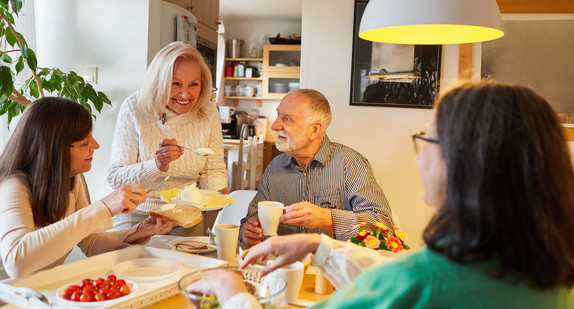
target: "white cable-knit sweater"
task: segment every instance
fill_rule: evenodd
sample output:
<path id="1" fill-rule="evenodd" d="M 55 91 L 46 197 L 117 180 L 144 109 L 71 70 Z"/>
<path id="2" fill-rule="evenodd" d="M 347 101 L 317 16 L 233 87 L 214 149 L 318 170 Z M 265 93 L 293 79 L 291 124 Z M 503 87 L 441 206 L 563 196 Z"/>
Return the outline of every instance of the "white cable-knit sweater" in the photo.
<path id="1" fill-rule="evenodd" d="M 217 190 L 227 187 L 227 173 L 223 157 L 223 140 L 220 121 L 216 107 L 208 108 L 205 117 L 194 116 L 190 113 L 178 115 L 165 108 L 164 112 L 168 118 L 164 125 L 160 119 L 155 119 L 141 107 L 137 105 L 137 92 L 127 98 L 123 103 L 119 111 L 111 153 L 108 174 L 108 182 L 113 188 L 117 188 L 124 184 L 141 183 L 147 188 L 151 186 L 164 177 L 170 175 L 169 179 L 159 190 L 151 191 L 145 203 L 138 206 L 138 210 L 147 211 L 160 208 L 163 203 L 159 198 L 159 191 L 176 188 L 181 189 L 193 183 L 198 183 L 199 188 L 211 190 Z M 198 156 L 186 150 L 180 158 L 171 162 L 167 172 L 160 171 L 155 162 L 155 152 L 160 141 L 165 138 L 175 138 L 178 144 L 194 149 L 201 148 L 210 148 L 216 153 L 211 156 Z"/>

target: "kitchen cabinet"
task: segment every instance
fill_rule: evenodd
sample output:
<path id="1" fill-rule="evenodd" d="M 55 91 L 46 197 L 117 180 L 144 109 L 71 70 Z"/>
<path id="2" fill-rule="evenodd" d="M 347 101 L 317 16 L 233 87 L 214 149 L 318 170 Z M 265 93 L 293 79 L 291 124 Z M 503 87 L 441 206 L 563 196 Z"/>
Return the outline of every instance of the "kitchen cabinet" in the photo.
<path id="1" fill-rule="evenodd" d="M 278 44 L 276 45 L 264 45 L 263 60 L 263 97 L 280 100 L 289 90 L 299 89 L 300 85 L 300 71 L 301 45 L 286 45 Z"/>
<path id="2" fill-rule="evenodd" d="M 281 45 L 264 45 L 263 58 L 225 58 L 225 70 L 233 70 L 227 72 L 224 76 L 224 98 L 229 99 L 234 101 L 234 105 L 238 106 L 238 100 L 256 100 L 260 107 L 263 100 L 281 100 L 286 93 L 294 89 L 298 89 L 300 84 L 300 45 Z M 261 88 L 260 96 L 247 95 L 242 91 L 241 87 L 252 87 L 256 89 L 259 83 Z M 261 76 L 255 75 L 248 77 L 247 68 L 258 68 L 253 71 L 257 73 L 262 72 Z M 233 68 L 239 64 L 243 66 L 236 75 Z"/>
<path id="3" fill-rule="evenodd" d="M 261 93 L 257 93 L 258 84 L 262 84 L 262 77 L 259 76 L 259 68 L 262 66 L 263 58 L 224 58 L 225 66 L 224 70 L 232 70 L 224 75 L 224 98 L 227 99 L 233 100 L 235 106 L 238 106 L 238 100 L 257 100 L 259 106 L 261 106 L 264 99 L 261 95 Z M 245 90 L 240 90 L 240 88 L 251 87 L 254 93 L 248 95 Z M 251 74 L 247 73 L 251 69 Z M 259 96 L 255 96 L 256 92 Z"/>
<path id="4" fill-rule="evenodd" d="M 219 0 L 164 0 L 170 2 L 186 9 L 190 11 L 198 20 L 198 21 L 211 28 L 217 30 L 218 26 L 219 16 Z"/>

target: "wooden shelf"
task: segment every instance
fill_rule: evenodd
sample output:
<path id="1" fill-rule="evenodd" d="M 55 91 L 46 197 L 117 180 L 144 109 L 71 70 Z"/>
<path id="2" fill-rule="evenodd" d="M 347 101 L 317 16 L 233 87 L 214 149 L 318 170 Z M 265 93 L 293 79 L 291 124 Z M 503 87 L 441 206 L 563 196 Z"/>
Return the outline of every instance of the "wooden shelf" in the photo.
<path id="1" fill-rule="evenodd" d="M 225 99 L 235 99 L 252 100 L 277 100 L 277 98 L 271 97 L 254 97 L 236 96 L 224 96 Z"/>
<path id="2" fill-rule="evenodd" d="M 237 62 L 241 61 L 252 62 L 262 62 L 263 60 L 263 58 L 226 58 L 223 60 L 228 61 L 233 61 Z"/>
<path id="3" fill-rule="evenodd" d="M 244 78 L 246 77 L 224 77 L 225 80 L 230 80 L 247 81 L 262 81 L 262 78 L 260 77 Z"/>
<path id="4" fill-rule="evenodd" d="M 257 101 L 257 106 L 260 107 L 262 106 L 262 101 L 267 100 L 281 100 L 281 98 L 273 97 L 255 97 L 235 96 L 224 96 L 224 99 L 230 99 L 234 100 L 234 105 L 237 106 L 238 106 L 238 100 L 253 100 Z"/>

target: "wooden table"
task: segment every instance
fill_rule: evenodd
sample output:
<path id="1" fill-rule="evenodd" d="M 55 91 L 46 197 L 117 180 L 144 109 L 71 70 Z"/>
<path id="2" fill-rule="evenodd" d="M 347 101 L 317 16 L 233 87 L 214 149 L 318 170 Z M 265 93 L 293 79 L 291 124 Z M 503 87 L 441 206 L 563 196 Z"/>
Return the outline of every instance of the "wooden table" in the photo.
<path id="1" fill-rule="evenodd" d="M 315 278 L 316 268 L 311 264 L 307 269 L 303 279 L 303 281 L 298 298 L 305 301 L 316 302 L 329 296 L 329 294 L 325 295 L 320 295 L 315 293 Z M 147 308 L 161 309 L 162 308 L 194 308 L 184 295 L 179 292 L 177 295 L 162 301 Z M 152 237 L 148 245 L 155 247 L 169 249 L 168 241 L 179 237 L 180 236 L 162 235 L 157 235 Z M 205 254 L 205 256 L 217 258 L 216 252 L 214 252 Z M 291 305 L 281 308 L 302 308 L 299 306 Z M 235 266 L 237 262 L 233 261 L 229 263 L 231 266 L 235 262 Z M 242 243 L 238 243 L 238 246 L 245 246 Z"/>
<path id="2" fill-rule="evenodd" d="M 304 277 L 300 292 L 299 293 L 299 299 L 307 301 L 316 302 L 322 300 L 330 295 L 320 295 L 315 293 L 315 275 L 311 265 Z M 147 308 L 159 309 L 168 308 L 194 308 L 184 295 L 180 293 L 175 296 L 165 300 L 152 306 Z M 301 308 L 300 306 L 290 305 L 282 308 Z"/>

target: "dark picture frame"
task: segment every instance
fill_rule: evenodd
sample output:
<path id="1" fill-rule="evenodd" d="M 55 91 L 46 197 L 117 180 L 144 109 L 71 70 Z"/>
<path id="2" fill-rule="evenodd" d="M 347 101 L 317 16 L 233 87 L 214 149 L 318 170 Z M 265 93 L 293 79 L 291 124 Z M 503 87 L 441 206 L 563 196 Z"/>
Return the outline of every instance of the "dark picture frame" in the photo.
<path id="1" fill-rule="evenodd" d="M 362 16 L 368 2 L 364 0 L 355 0 L 354 17 L 352 69 L 350 105 L 422 108 L 432 108 L 439 88 L 440 80 L 441 56 L 441 45 L 415 45 L 391 44 L 367 41 L 358 37 L 358 32 Z"/>

